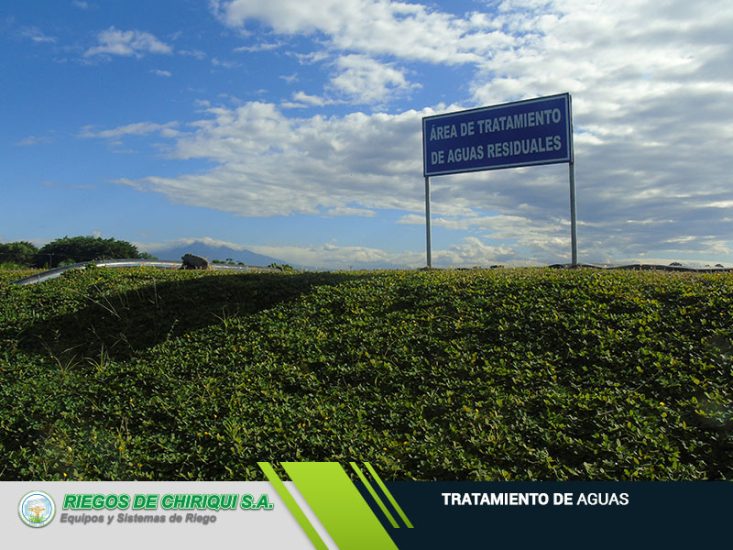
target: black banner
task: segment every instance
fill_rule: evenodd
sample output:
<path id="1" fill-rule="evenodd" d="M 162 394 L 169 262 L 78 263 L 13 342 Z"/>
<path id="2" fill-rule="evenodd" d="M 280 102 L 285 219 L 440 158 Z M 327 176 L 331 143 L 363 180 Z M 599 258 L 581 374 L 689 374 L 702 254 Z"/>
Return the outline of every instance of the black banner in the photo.
<path id="1" fill-rule="evenodd" d="M 730 546 L 731 505 L 733 501 L 733 484 L 726 482 L 390 482 L 388 486 L 415 528 L 389 529 L 390 534 L 400 549 L 453 548 L 696 548 L 702 547 L 721 548 Z"/>

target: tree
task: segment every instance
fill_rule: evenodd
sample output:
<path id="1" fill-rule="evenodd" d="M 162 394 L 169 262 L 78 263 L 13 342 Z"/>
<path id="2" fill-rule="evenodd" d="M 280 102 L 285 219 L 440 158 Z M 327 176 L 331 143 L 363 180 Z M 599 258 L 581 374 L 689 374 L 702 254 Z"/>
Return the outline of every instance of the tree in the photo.
<path id="1" fill-rule="evenodd" d="M 11 263 L 26 266 L 32 266 L 35 261 L 35 257 L 38 251 L 37 247 L 31 243 L 26 241 L 18 241 L 4 244 L 0 243 L 0 263 Z"/>
<path id="2" fill-rule="evenodd" d="M 60 263 L 89 261 L 99 259 L 132 258 L 139 258 L 140 254 L 135 246 L 128 242 L 119 240 L 113 238 L 103 239 L 99 237 L 85 236 L 69 237 L 67 236 L 47 244 L 38 251 L 36 258 L 36 266 L 41 267 L 47 266 L 56 268 Z"/>

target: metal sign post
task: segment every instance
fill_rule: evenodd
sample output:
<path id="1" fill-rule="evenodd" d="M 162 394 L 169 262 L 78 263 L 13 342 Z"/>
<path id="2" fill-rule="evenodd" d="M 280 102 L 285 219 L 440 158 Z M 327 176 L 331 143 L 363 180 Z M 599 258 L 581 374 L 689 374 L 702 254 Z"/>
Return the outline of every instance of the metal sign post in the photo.
<path id="1" fill-rule="evenodd" d="M 567 93 L 568 101 L 568 107 L 567 122 L 569 129 L 569 137 L 568 135 L 570 153 L 569 166 L 570 205 L 571 223 L 571 263 L 572 267 L 578 266 L 577 257 L 576 219 L 575 177 L 574 162 L 573 127 L 572 118 L 572 97 Z"/>
<path id="2" fill-rule="evenodd" d="M 431 246 L 431 224 L 430 201 L 430 180 L 429 176 L 425 176 L 425 196 L 426 228 L 426 243 L 427 265 L 428 269 L 432 267 Z"/>
<path id="3" fill-rule="evenodd" d="M 570 93 L 555 95 L 457 112 L 423 117 L 423 160 L 425 184 L 427 257 L 427 266 L 431 267 L 430 187 L 429 180 L 431 176 L 528 166 L 562 163 L 569 163 L 572 265 L 577 266 L 575 189 L 571 101 Z"/>
<path id="4" fill-rule="evenodd" d="M 570 196 L 571 231 L 571 249 L 572 265 L 573 267 L 577 266 L 577 249 L 576 226 L 576 213 L 575 190 L 575 185 L 574 162 L 572 159 L 569 164 L 569 174 Z"/>

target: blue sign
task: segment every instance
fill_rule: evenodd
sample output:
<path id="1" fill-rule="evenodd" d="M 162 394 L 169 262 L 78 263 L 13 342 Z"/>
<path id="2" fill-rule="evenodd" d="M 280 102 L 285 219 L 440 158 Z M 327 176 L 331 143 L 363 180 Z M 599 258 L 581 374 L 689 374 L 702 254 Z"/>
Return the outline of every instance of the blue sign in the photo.
<path id="1" fill-rule="evenodd" d="M 433 116 L 423 118 L 423 141 L 424 175 L 429 176 L 534 165 L 573 162 L 571 110 L 571 97 L 567 93 L 499 105 Z"/>

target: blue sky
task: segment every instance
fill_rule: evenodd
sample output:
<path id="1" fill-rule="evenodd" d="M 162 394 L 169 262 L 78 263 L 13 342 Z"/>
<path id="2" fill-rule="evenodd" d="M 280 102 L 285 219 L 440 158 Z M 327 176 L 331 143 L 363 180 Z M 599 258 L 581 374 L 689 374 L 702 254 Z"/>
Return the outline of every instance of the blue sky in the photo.
<path id="1" fill-rule="evenodd" d="M 0 242 L 28 240 L 41 244 L 64 235 L 92 234 L 128 240 L 151 252 L 192 240 L 223 243 L 309 266 L 424 265 L 424 213 L 420 121 L 425 115 L 565 92 L 573 94 L 578 215 L 579 260 L 588 262 L 673 261 L 733 264 L 733 42 L 733 6 L 730 2 L 529 0 L 437 2 L 424 3 L 369 0 L 50 1 L 4 2 L 0 8 L 1 165 Z M 557 165 L 433 178 L 434 265 L 536 264 L 568 261 L 570 252 L 567 165 Z"/>

